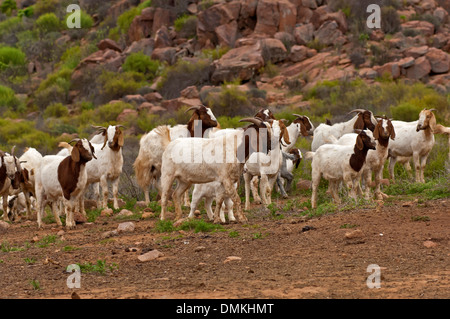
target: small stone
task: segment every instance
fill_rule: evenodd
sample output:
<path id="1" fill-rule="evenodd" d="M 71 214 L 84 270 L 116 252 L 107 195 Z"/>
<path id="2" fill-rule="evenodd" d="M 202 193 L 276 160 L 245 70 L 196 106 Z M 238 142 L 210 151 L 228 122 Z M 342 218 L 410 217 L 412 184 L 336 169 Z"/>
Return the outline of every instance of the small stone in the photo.
<path id="1" fill-rule="evenodd" d="M 35 243 L 39 241 L 39 240 L 38 236 L 34 236 L 31 241 L 31 243 Z"/>
<path id="2" fill-rule="evenodd" d="M 116 236 L 118 235 L 118 231 L 116 230 L 112 230 L 114 231 L 109 231 L 105 232 L 100 236 L 104 239 L 111 237 Z"/>
<path id="3" fill-rule="evenodd" d="M 103 217 L 109 217 L 113 215 L 113 210 L 111 208 L 107 208 L 102 210 L 100 215 Z"/>
<path id="4" fill-rule="evenodd" d="M 423 245 L 427 248 L 433 248 L 437 246 L 438 244 L 432 241 L 428 240 L 424 242 Z"/>
<path id="5" fill-rule="evenodd" d="M 61 231 L 58 231 L 57 235 L 59 236 L 63 236 L 65 233 L 65 231 L 63 230 L 59 230 Z"/>
<path id="6" fill-rule="evenodd" d="M 157 250 L 153 250 L 146 253 L 139 256 L 138 255 L 138 260 L 142 262 L 150 261 L 158 258 L 164 256 L 164 253 L 160 252 Z"/>
<path id="7" fill-rule="evenodd" d="M 125 249 L 125 252 L 137 252 L 139 249 L 140 248 L 134 247 L 129 247 Z"/>
<path id="8" fill-rule="evenodd" d="M 227 257 L 224 261 L 224 263 L 227 263 L 233 261 L 239 261 L 243 258 L 235 256 L 234 256 L 231 256 Z"/>
<path id="9" fill-rule="evenodd" d="M 120 224 L 119 223 L 117 230 L 119 233 L 122 232 L 133 232 L 135 229 L 135 224 L 132 222 L 125 222 Z"/>
<path id="10" fill-rule="evenodd" d="M 346 232 L 345 234 L 345 238 L 349 239 L 360 238 L 364 237 L 364 235 L 362 231 L 357 229 L 357 230 L 352 231 L 350 232 Z"/>
<path id="11" fill-rule="evenodd" d="M 8 230 L 10 226 L 7 222 L 1 221 L 0 222 L 0 234 L 7 232 L 7 230 Z"/>
<path id="12" fill-rule="evenodd" d="M 122 209 L 118 214 L 118 216 L 129 216 L 133 215 L 133 211 L 132 213 L 131 211 L 126 209 Z"/>
<path id="13" fill-rule="evenodd" d="M 156 215 L 152 212 L 146 212 L 142 213 L 141 217 L 142 219 L 146 219 L 154 217 Z"/>
<path id="14" fill-rule="evenodd" d="M 203 246 L 199 246 L 194 249 L 195 252 L 199 252 L 204 250 L 207 248 Z"/>

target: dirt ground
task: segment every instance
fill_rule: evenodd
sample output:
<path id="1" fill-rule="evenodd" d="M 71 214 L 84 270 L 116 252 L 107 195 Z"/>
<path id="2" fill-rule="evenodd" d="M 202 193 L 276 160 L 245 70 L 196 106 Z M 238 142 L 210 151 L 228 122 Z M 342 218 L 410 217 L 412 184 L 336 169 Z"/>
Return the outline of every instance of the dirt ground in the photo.
<path id="1" fill-rule="evenodd" d="M 112 217 L 98 217 L 95 223 L 79 224 L 76 229 L 57 235 L 62 229 L 51 223 L 39 231 L 35 222 L 25 221 L 13 223 L 6 233 L 0 235 L 0 242 L 19 249 L 0 250 L 0 298 L 28 299 L 45 298 L 70 298 L 74 291 L 83 299 L 137 298 L 173 299 L 236 299 L 252 298 L 259 299 L 307 299 L 428 298 L 446 299 L 450 297 L 450 198 L 422 203 L 395 201 L 378 208 L 355 209 L 325 215 L 319 218 L 307 219 L 294 212 L 275 218 L 266 209 L 255 210 L 249 214 L 249 224 L 227 224 L 223 226 L 226 231 L 205 232 L 177 231 L 170 233 L 155 232 L 156 217 L 134 221 L 136 228 L 132 231 L 104 239 L 104 233 L 116 229 L 120 222 Z M 71 264 L 96 263 L 99 259 L 106 262 L 106 273 L 90 272 L 81 274 L 80 288 L 68 288 L 66 267 Z M 380 267 L 380 288 L 367 288 L 367 277 L 374 273 L 366 268 L 374 263 Z M 154 249 L 161 251 L 165 256 L 146 262 L 139 261 L 137 256 Z M 49 235 L 56 235 L 58 240 L 45 246 L 38 244 Z"/>

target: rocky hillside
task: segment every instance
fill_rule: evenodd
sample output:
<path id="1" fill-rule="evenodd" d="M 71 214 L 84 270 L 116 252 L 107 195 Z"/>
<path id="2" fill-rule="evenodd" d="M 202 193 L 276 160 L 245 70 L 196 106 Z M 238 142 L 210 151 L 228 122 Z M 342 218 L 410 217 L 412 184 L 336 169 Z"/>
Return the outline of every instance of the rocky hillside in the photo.
<path id="1" fill-rule="evenodd" d="M 202 103 L 209 105 L 218 116 L 222 116 L 222 126 L 234 126 L 233 117 L 251 114 L 262 106 L 289 113 L 307 113 L 321 120 L 326 116 L 336 116 L 354 106 L 368 106 L 391 115 L 390 107 L 403 106 L 415 116 L 416 109 L 427 105 L 448 111 L 450 87 L 450 0 L 233 0 L 113 0 L 105 1 L 81 0 L 81 29 L 69 29 L 66 25 L 68 0 L 0 0 L 0 111 L 2 115 L 0 133 L 0 148 L 8 149 L 14 144 L 22 147 L 35 146 L 45 153 L 56 151 L 57 142 L 77 135 L 84 137 L 93 132 L 92 126 L 120 122 L 127 127 L 127 135 L 136 147 L 139 136 L 160 123 L 186 122 L 185 108 Z M 367 28 L 367 6 L 373 2 L 381 6 L 381 29 Z M 365 93 L 337 108 L 332 107 L 346 102 L 353 87 Z M 369 94 L 369 88 L 384 90 L 397 87 L 384 99 L 378 90 Z M 445 122 L 450 121 L 448 113 L 443 112 L 439 119 Z"/>

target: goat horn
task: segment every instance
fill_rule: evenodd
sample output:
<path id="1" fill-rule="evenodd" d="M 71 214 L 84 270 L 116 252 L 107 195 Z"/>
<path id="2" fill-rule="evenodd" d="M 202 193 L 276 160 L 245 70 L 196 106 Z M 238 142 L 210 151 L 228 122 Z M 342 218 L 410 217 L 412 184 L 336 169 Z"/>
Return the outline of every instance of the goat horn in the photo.
<path id="1" fill-rule="evenodd" d="M 96 126 L 92 125 L 90 126 L 100 132 L 106 131 L 108 129 L 102 126 Z"/>
<path id="2" fill-rule="evenodd" d="M 121 125 L 116 125 L 116 127 L 123 128 L 125 128 L 125 126 Z"/>
<path id="3" fill-rule="evenodd" d="M 363 109 L 355 109 L 347 113 L 348 114 L 356 112 L 361 113 L 361 112 L 365 112 L 367 110 Z"/>
<path id="4" fill-rule="evenodd" d="M 241 122 L 250 122 L 254 124 L 260 126 L 263 121 L 261 119 L 257 118 L 245 118 L 238 121 Z"/>
<path id="5" fill-rule="evenodd" d="M 302 119 L 303 115 L 301 115 L 293 113 L 292 115 L 296 116 L 297 117 L 301 117 Z"/>
<path id="6" fill-rule="evenodd" d="M 184 112 L 186 113 L 192 110 L 199 110 L 200 108 L 200 106 L 193 106 L 189 108 Z"/>
<path id="7" fill-rule="evenodd" d="M 17 146 L 14 145 L 11 150 L 11 155 L 14 156 L 15 147 Z"/>
<path id="8" fill-rule="evenodd" d="M 437 111 L 437 109 L 433 108 L 431 109 L 428 110 L 430 111 Z"/>
<path id="9" fill-rule="evenodd" d="M 77 142 L 81 139 L 78 138 L 74 138 L 76 139 L 73 139 L 69 142 L 67 143 L 70 144 L 74 142 Z"/>

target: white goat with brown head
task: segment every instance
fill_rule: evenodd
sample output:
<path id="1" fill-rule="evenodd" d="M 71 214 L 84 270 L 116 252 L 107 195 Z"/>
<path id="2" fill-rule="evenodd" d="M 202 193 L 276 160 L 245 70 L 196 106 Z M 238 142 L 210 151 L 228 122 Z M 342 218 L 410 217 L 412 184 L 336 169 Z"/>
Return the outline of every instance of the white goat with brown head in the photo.
<path id="1" fill-rule="evenodd" d="M 394 169 L 397 157 L 413 157 L 413 159 L 415 170 L 415 178 L 416 182 L 424 182 L 424 171 L 428 157 L 435 143 L 434 131 L 436 128 L 436 119 L 433 113 L 434 109 L 424 109 L 420 112 L 418 121 L 409 122 L 399 121 L 392 121 L 396 134 L 396 138 L 389 143 L 389 148 L 388 152 L 390 160 L 389 165 L 389 171 L 390 177 L 395 183 L 394 173 Z"/>

